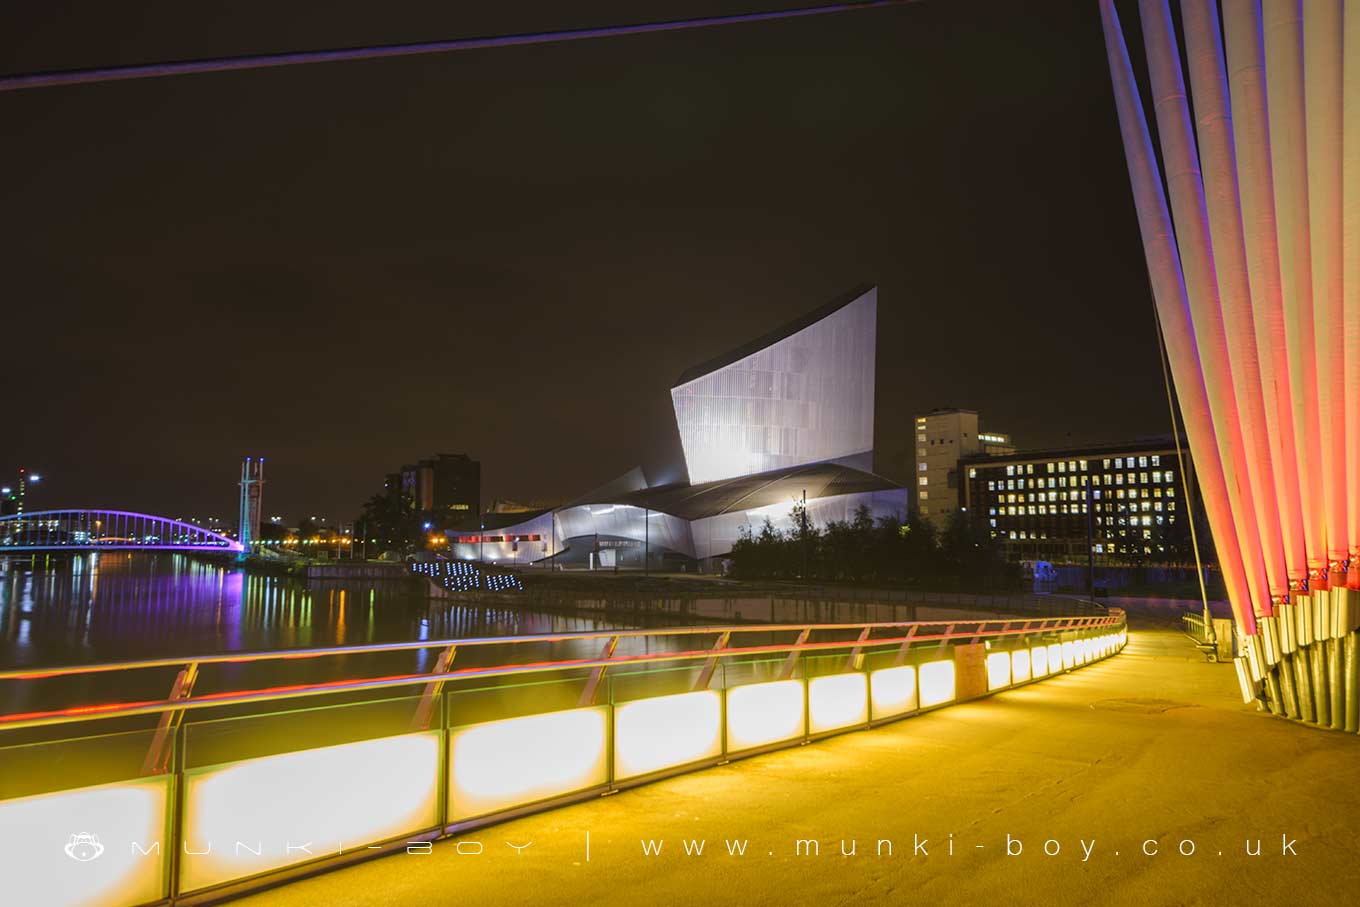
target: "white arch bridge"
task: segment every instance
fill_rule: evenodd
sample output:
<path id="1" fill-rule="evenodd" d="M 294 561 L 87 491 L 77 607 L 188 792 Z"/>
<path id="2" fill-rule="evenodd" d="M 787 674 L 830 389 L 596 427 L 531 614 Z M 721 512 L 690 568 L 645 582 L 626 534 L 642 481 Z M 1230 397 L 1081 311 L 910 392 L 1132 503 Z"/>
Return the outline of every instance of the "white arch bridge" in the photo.
<path id="1" fill-rule="evenodd" d="M 30 512 L 0 517 L 0 554 L 68 550 L 198 551 L 213 550 L 240 552 L 243 548 L 238 541 L 196 525 L 164 517 L 127 511 L 79 509 Z"/>

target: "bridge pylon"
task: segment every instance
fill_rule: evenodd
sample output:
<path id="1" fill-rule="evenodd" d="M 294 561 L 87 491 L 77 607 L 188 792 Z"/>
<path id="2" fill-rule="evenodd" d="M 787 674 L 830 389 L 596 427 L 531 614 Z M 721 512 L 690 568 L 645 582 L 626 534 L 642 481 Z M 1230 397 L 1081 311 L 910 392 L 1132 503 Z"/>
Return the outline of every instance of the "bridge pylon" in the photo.
<path id="1" fill-rule="evenodd" d="M 254 542 L 259 538 L 263 487 L 264 482 L 263 469 L 264 458 L 245 457 L 242 462 L 240 485 L 239 539 L 241 546 L 239 557 L 243 559 L 250 554 Z"/>

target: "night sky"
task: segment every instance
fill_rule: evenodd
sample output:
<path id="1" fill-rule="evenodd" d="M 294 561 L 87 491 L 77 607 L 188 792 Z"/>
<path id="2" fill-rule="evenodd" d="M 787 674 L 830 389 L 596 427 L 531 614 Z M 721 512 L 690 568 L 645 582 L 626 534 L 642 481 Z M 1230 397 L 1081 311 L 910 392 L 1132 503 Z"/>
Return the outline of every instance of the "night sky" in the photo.
<path id="1" fill-rule="evenodd" d="M 681 372 L 865 282 L 879 285 L 877 428 L 880 472 L 905 476 L 911 416 L 943 404 L 971 408 L 1026 448 L 1166 433 L 1169 425 L 1148 291 L 1094 0 L 928 0 L 913 6 L 685 32 L 423 57 L 0 93 L 5 418 L 0 424 L 0 480 L 25 465 L 48 478 L 28 507 L 111 506 L 171 515 L 232 515 L 241 455 L 268 457 L 265 513 L 350 519 L 391 469 L 437 451 L 468 452 L 483 461 L 483 500 L 575 496 L 640 463 L 655 466 L 679 454 L 667 390 Z M 594 26 L 769 9 L 737 0 L 685 0 L 467 3 L 241 2 L 208 4 L 159 1 L 131 5 L 102 2 L 7 4 L 0 14 L 0 63 L 6 73 Z"/>

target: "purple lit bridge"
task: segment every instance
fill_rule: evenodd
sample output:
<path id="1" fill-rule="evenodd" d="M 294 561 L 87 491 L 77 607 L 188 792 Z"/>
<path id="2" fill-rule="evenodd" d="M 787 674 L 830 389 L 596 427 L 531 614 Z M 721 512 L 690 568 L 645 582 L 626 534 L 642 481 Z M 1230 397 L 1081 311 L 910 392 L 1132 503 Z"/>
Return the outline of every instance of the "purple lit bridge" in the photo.
<path id="1" fill-rule="evenodd" d="M 0 554 L 74 550 L 171 551 L 191 551 L 214 550 L 238 553 L 243 549 L 238 541 L 199 526 L 160 516 L 117 510 L 50 510 L 0 517 Z"/>

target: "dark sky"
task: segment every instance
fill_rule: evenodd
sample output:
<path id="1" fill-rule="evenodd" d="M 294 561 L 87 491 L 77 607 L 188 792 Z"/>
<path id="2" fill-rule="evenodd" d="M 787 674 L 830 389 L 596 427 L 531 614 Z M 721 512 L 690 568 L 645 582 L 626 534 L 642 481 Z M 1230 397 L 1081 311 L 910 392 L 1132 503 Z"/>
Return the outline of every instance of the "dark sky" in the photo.
<path id="1" fill-rule="evenodd" d="M 122 506 L 171 515 L 233 513 L 239 457 L 268 457 L 267 513 L 350 518 L 391 468 L 436 451 L 466 451 L 483 461 L 484 499 L 576 495 L 677 446 L 667 390 L 684 368 L 761 334 L 864 281 L 880 285 L 877 430 L 882 472 L 907 453 L 910 417 L 935 405 L 967 406 L 1027 447 L 1162 433 L 1168 424 L 1150 304 L 1094 0 L 933 0 L 885 10 L 600 41 L 0 93 L 5 385 L 0 477 L 26 465 L 49 478 L 30 506 Z M 13 72 L 542 30 L 768 9 L 738 0 L 453 3 L 365 2 L 99 3 L 6 4 L 0 14 L 0 66 Z"/>

